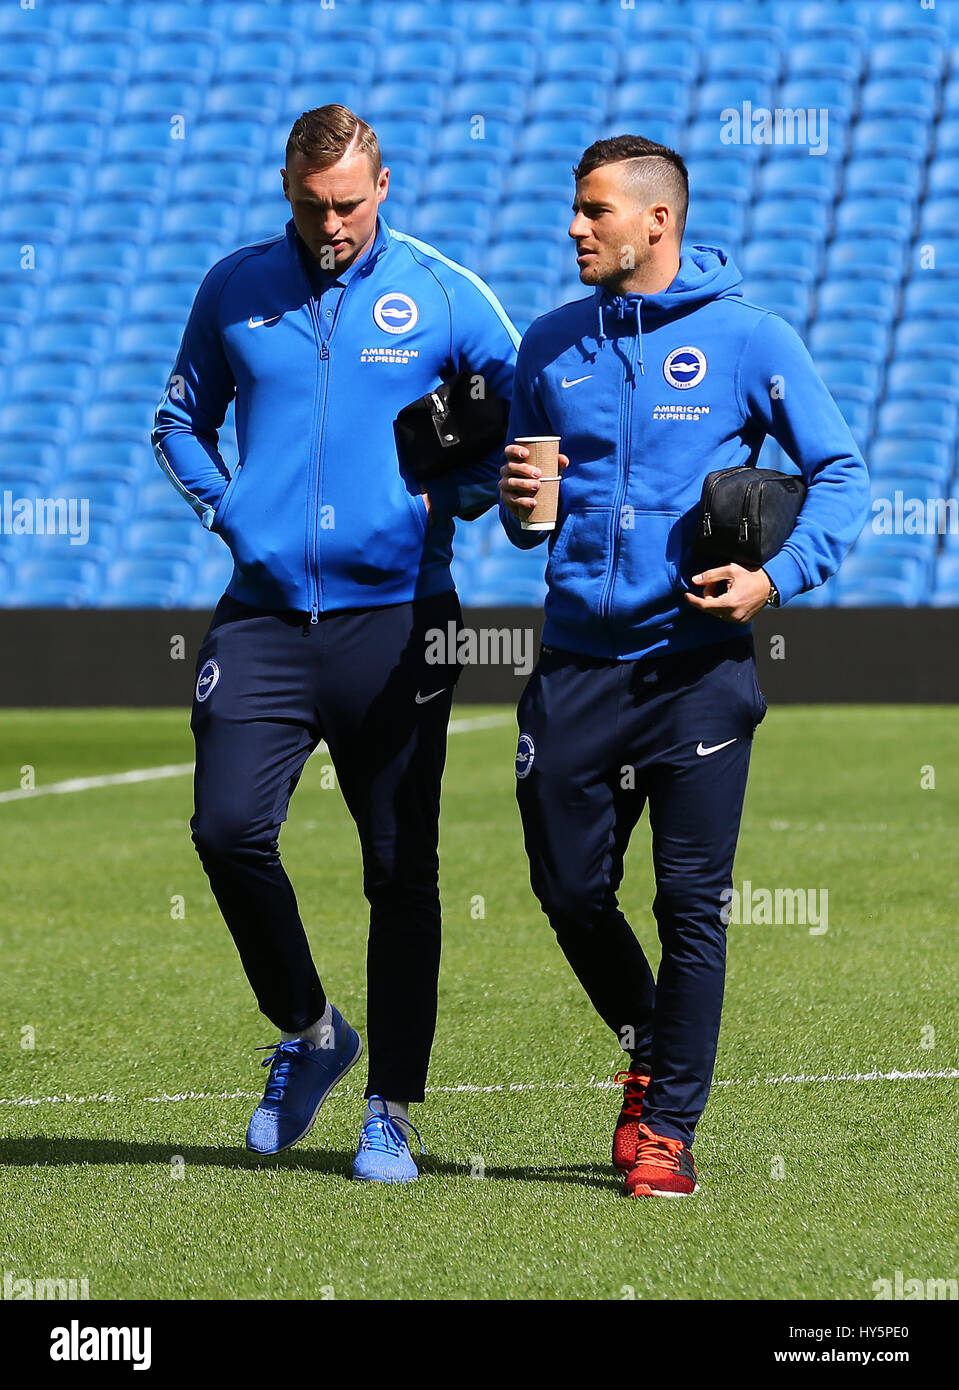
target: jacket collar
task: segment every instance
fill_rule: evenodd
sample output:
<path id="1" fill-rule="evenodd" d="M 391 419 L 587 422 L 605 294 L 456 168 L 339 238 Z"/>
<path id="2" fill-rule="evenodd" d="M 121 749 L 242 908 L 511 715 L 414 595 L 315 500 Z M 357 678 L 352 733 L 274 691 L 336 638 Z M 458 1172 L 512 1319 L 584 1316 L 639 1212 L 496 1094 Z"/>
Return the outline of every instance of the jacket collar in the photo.
<path id="1" fill-rule="evenodd" d="M 352 278 L 353 273 L 364 276 L 371 272 L 375 264 L 388 249 L 391 241 L 390 230 L 381 213 L 377 219 L 377 226 L 373 242 L 368 252 L 360 263 L 354 263 L 344 274 L 345 279 Z M 309 262 L 305 259 L 310 254 L 296 229 L 294 220 L 290 217 L 285 229 L 287 242 L 291 250 L 301 261 L 305 270 Z"/>

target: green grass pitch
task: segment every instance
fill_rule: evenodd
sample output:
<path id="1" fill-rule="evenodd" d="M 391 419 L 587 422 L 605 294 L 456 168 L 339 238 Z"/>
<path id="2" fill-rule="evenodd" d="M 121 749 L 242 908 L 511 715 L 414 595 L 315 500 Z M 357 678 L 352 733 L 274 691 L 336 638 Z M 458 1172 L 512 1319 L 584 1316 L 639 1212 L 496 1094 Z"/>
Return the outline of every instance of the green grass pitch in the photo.
<path id="1" fill-rule="evenodd" d="M 579 989 L 530 894 L 514 793 L 512 712 L 457 707 L 456 721 L 499 714 L 498 722 L 451 734 L 440 850 L 445 929 L 439 1024 L 427 1103 L 415 1113 L 428 1147 L 419 1183 L 395 1190 L 350 1183 L 365 1065 L 335 1091 L 305 1143 L 273 1160 L 253 1161 L 242 1148 L 246 1121 L 264 1078 L 255 1049 L 275 1036 L 256 1008 L 189 841 L 189 776 L 0 802 L 3 856 L 0 938 L 0 1275 L 88 1279 L 91 1298 L 623 1299 L 872 1299 L 878 1278 L 955 1278 L 954 1182 L 957 1033 L 956 825 L 959 820 L 959 728 L 952 708 L 773 708 L 758 731 L 735 878 L 758 886 L 828 890 L 828 931 L 814 935 L 802 923 L 731 925 L 726 1008 L 714 1089 L 694 1146 L 703 1190 L 691 1201 L 623 1201 L 607 1153 L 619 1093 L 605 1087 L 622 1057 Z M 366 916 L 354 830 L 319 750 L 305 772 L 281 844 L 332 1000 L 363 1031 Z M 0 789 L 15 789 L 28 765 L 38 784 L 191 761 L 186 711 L 4 712 L 0 737 Z M 621 901 L 634 927 L 657 960 L 646 820 L 631 846 Z M 914 1079 L 847 1079 L 893 1071 L 925 1073 Z"/>

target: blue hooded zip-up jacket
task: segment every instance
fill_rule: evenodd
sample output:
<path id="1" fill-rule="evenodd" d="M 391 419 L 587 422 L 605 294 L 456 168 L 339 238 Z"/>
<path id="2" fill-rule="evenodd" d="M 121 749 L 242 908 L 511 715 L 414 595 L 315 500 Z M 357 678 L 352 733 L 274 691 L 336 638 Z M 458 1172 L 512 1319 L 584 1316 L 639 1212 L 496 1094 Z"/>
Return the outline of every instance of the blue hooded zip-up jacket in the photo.
<path id="1" fill-rule="evenodd" d="M 309 613 L 398 603 L 452 589 L 450 567 L 454 517 L 475 518 L 495 503 L 502 453 L 429 482 L 430 518 L 419 485 L 405 476 L 398 459 L 393 422 L 402 407 L 438 386 L 444 368 L 474 371 L 491 391 L 509 402 L 519 336 L 495 297 L 477 277 L 419 240 L 391 230 L 380 215 L 373 245 L 345 284 L 331 328 L 321 333 L 317 300 L 293 221 L 275 239 L 241 248 L 215 265 L 200 285 L 168 386 L 156 414 L 153 442 L 158 461 L 207 527 L 224 537 L 236 562 L 227 593 L 250 605 Z M 239 463 L 231 476 L 218 452 L 218 433 L 234 394 Z"/>
<path id="2" fill-rule="evenodd" d="M 522 340 L 516 372 L 508 436 L 558 435 L 570 461 L 561 481 L 557 529 L 551 533 L 528 531 L 501 505 L 501 516 L 512 543 L 527 549 L 550 537 L 544 643 L 599 657 L 625 660 L 724 641 L 750 625 L 731 625 L 694 608 L 684 596 L 702 565 L 690 553 L 704 477 L 713 470 L 755 462 L 765 435 L 772 435 L 800 469 L 809 489 L 797 526 L 778 554 L 763 566 L 784 602 L 832 576 L 861 529 L 869 507 L 868 475 L 860 451 L 797 333 L 779 316 L 742 299 L 741 275 L 721 248 L 684 246 L 679 273 L 661 294 L 614 296 L 601 288 L 536 320 Z"/>

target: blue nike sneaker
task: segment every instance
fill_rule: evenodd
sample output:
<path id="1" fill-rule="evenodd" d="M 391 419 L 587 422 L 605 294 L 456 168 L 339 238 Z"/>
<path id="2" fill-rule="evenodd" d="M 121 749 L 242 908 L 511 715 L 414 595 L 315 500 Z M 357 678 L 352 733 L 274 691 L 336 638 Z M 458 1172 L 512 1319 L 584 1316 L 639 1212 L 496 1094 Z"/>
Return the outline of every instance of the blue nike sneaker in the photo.
<path id="1" fill-rule="evenodd" d="M 362 1127 L 358 1150 L 353 1165 L 353 1176 L 356 1180 L 390 1183 L 405 1183 L 418 1179 L 418 1170 L 410 1152 L 404 1129 L 411 1131 L 419 1142 L 421 1153 L 426 1153 L 419 1133 L 413 1125 L 390 1116 L 386 1102 L 381 1096 L 371 1096 L 367 1104 L 374 1113 L 366 1119 Z M 376 1102 L 383 1108 L 377 1112 Z"/>
<path id="2" fill-rule="evenodd" d="M 320 1046 L 307 1038 L 282 1041 L 272 1046 L 271 1055 L 261 1063 L 271 1068 L 263 1099 L 252 1115 L 246 1135 L 246 1147 L 256 1153 L 275 1154 L 295 1144 L 309 1133 L 322 1105 L 333 1088 L 358 1061 L 362 1053 L 362 1042 L 358 1033 L 349 1025 L 336 1008 L 331 1006 L 333 1022 L 328 1046 Z M 256 1050 L 271 1051 L 270 1047 Z"/>

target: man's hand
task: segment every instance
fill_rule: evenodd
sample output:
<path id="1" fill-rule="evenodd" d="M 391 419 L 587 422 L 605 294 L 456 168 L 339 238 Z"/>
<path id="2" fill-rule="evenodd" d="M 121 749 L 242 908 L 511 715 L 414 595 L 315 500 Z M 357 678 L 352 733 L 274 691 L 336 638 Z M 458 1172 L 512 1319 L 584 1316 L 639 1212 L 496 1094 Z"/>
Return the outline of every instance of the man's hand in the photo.
<path id="1" fill-rule="evenodd" d="M 535 495 L 538 490 L 541 470 L 526 462 L 530 452 L 525 446 L 509 444 L 504 451 L 507 462 L 501 469 L 500 496 L 505 506 L 513 515 L 522 520 L 526 517 L 535 505 Z M 561 472 L 569 463 L 568 457 L 563 454 L 558 454 L 558 464 Z"/>
<path id="2" fill-rule="evenodd" d="M 424 492 L 422 495 L 427 512 L 427 518 L 429 522 L 432 517 L 432 504 L 428 493 Z"/>
<path id="3" fill-rule="evenodd" d="M 772 587 L 770 579 L 763 569 L 748 569 L 735 563 L 730 563 L 693 576 L 692 582 L 704 588 L 704 598 L 687 592 L 686 598 L 694 606 L 730 623 L 747 623 L 764 607 Z"/>

